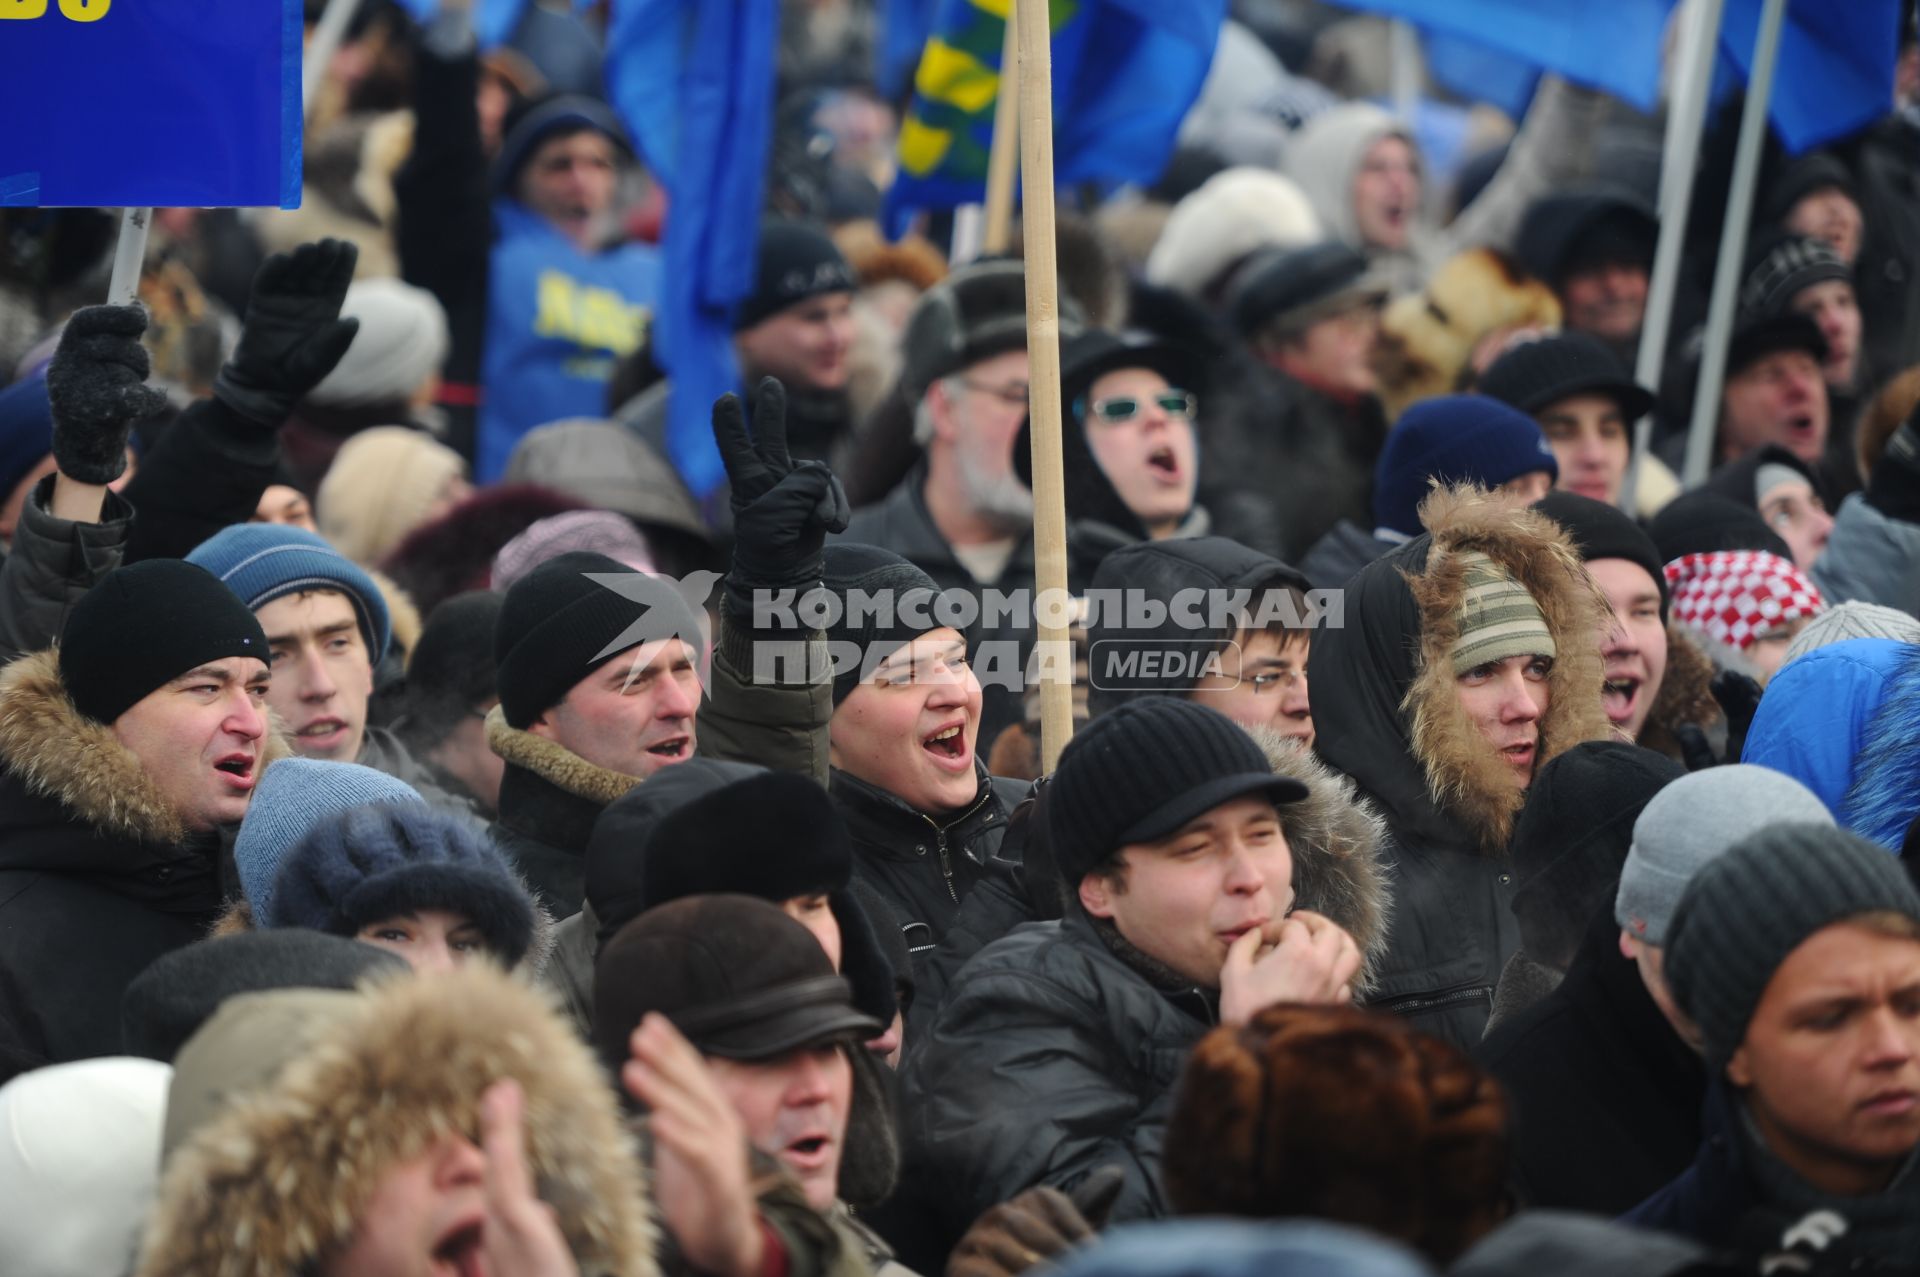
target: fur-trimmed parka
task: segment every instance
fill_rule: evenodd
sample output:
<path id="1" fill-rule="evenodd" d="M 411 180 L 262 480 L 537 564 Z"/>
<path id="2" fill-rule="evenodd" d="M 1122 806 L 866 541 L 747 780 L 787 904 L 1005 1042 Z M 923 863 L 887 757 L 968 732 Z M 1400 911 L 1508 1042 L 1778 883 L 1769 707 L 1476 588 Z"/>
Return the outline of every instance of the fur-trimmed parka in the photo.
<path id="1" fill-rule="evenodd" d="M 1394 923 L 1371 1003 L 1415 1017 L 1421 1026 L 1470 1049 L 1483 1032 L 1501 967 L 1519 944 L 1507 840 L 1524 797 L 1460 704 L 1451 663 L 1465 578 L 1464 550 L 1483 552 L 1513 576 L 1539 604 L 1557 652 L 1548 681 L 1549 705 L 1541 721 L 1536 768 L 1578 742 L 1612 737 L 1600 700 L 1603 668 L 1598 646 L 1606 606 L 1565 534 L 1543 515 L 1473 487 L 1436 490 L 1421 507 L 1427 533 L 1364 569 L 1346 587 L 1341 624 L 1315 630 L 1312 655 L 1316 750 L 1380 810 L 1390 831 L 1384 853 L 1393 887 Z"/>
<path id="2" fill-rule="evenodd" d="M 160 955 L 200 939 L 221 906 L 218 834 L 189 832 L 163 792 L 110 727 L 80 715 L 61 684 L 55 652 L 51 649 L 24 657 L 0 671 L 0 1040 L 51 1063 L 121 1053 L 120 1003 L 127 984 Z M 288 752 L 277 734 L 268 734 L 262 765 Z"/>
<path id="3" fill-rule="evenodd" d="M 656 1277 L 655 1239 L 641 1167 L 612 1091 L 591 1053 L 538 992 L 489 966 L 477 965 L 425 979 L 401 978 L 353 995 L 358 1005 L 306 1043 L 269 1086 L 234 1100 L 170 1154 L 136 1272 L 142 1277 L 291 1277 L 351 1241 L 360 1215 L 385 1176 L 454 1131 L 477 1143 L 480 1095 L 498 1079 L 515 1079 L 524 1091 L 525 1151 L 536 1192 L 553 1210 L 562 1233 L 586 1277 Z"/>

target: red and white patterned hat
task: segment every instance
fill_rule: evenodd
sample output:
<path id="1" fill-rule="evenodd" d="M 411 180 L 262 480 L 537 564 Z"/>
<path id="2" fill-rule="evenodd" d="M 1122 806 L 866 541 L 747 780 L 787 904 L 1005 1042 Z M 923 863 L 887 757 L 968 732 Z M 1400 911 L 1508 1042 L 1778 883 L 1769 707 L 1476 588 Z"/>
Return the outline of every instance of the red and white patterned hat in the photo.
<path id="1" fill-rule="evenodd" d="M 1690 554 L 1665 565 L 1664 572 L 1671 591 L 1673 619 L 1721 643 L 1745 650 L 1755 641 L 1794 619 L 1815 616 L 1826 609 L 1818 589 L 1791 561 L 1766 551 L 1720 551 Z"/>

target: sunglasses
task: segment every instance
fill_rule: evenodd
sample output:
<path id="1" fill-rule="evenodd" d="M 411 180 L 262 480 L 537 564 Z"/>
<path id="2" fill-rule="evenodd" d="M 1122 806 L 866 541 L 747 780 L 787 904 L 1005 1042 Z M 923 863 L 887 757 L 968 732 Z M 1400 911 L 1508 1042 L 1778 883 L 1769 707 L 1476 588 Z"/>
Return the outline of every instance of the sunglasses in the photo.
<path id="1" fill-rule="evenodd" d="M 1180 419 L 1192 419 L 1197 411 L 1197 397 L 1189 391 L 1170 389 L 1149 397 L 1131 396 L 1113 396 L 1090 403 L 1083 397 L 1076 401 L 1075 414 L 1084 421 L 1090 416 L 1108 424 L 1122 424 L 1132 420 L 1143 412 L 1149 402 L 1155 404 L 1168 416 Z"/>

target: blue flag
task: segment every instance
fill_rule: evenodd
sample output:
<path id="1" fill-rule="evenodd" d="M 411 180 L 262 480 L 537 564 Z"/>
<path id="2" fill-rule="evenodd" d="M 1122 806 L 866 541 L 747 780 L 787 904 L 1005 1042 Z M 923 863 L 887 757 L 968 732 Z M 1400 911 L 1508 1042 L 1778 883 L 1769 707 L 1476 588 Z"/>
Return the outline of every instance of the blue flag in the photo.
<path id="1" fill-rule="evenodd" d="M 617 0 L 609 32 L 606 75 L 611 96 L 645 161 L 669 194 L 663 247 L 665 262 L 662 296 L 655 322 L 654 356 L 670 375 L 668 457 L 697 499 L 709 496 L 726 477 L 710 425 L 713 400 L 739 386 L 732 346 L 732 311 L 754 286 L 765 173 L 774 107 L 779 0 L 735 0 L 729 4 L 688 0 Z"/>
<path id="2" fill-rule="evenodd" d="M 1880 119 L 1892 110 L 1900 0 L 1790 0 L 1769 105 L 1769 120 L 1787 150 L 1798 153 L 1846 136 Z M 1761 0 L 1728 0 L 1721 23 L 1720 58 L 1725 71 L 1716 87 L 1722 87 L 1734 75 L 1741 82 L 1748 80 L 1758 28 Z"/>
<path id="3" fill-rule="evenodd" d="M 480 49 L 491 49 L 511 38 L 529 0 L 472 0 L 472 19 L 475 36 Z M 429 22 L 442 6 L 444 0 L 399 0 L 400 4 L 421 24 Z"/>
<path id="4" fill-rule="evenodd" d="M 1204 82 L 1225 13 L 1225 0 L 1056 0 L 1050 5 L 1056 180 L 1061 183 L 1149 183 L 1161 175 L 1182 121 Z M 898 177 L 888 194 L 886 221 L 897 234 L 915 209 L 948 208 L 983 199 L 1005 29 L 1004 4 L 989 0 L 943 0 L 921 54 L 911 103 L 900 129 Z"/>

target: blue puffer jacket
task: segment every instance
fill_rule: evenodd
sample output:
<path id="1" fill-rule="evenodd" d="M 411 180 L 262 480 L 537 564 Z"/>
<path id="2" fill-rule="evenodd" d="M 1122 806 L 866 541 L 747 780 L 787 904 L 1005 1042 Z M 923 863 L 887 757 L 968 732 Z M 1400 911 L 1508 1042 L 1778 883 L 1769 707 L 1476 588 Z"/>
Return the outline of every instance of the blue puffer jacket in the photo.
<path id="1" fill-rule="evenodd" d="M 1856 760 L 1868 738 L 1870 723 L 1886 696 L 1897 669 L 1912 647 L 1891 640 L 1858 639 L 1822 647 L 1785 665 L 1771 680 L 1747 735 L 1742 761 L 1772 768 L 1798 779 L 1817 795 L 1844 825 L 1847 797 L 1854 784 Z"/>
<path id="2" fill-rule="evenodd" d="M 1900 850 L 1909 826 L 1920 813 L 1920 786 L 1914 785 L 1914 771 L 1920 764 L 1920 646 L 1902 645 L 1879 707 L 1874 713 L 1854 761 L 1853 777 L 1840 818 L 1843 826 L 1890 849 Z"/>

